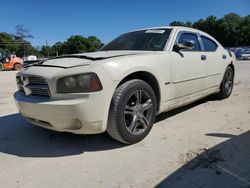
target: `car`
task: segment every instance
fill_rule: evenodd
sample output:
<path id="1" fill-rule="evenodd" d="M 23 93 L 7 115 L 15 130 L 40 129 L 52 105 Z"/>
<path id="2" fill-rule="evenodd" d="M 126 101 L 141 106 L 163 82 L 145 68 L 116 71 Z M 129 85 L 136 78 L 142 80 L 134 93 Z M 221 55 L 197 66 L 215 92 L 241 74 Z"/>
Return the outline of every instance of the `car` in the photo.
<path id="1" fill-rule="evenodd" d="M 49 59 L 22 70 L 16 76 L 18 91 L 13 95 L 20 113 L 31 123 L 44 128 L 62 132 L 69 132 L 77 134 L 95 134 L 107 131 L 110 136 L 119 141 L 126 144 L 134 144 L 145 138 L 150 131 L 157 115 L 188 104 L 210 95 L 216 95 L 220 100 L 229 97 L 233 88 L 235 70 L 234 66 L 235 56 L 230 52 L 224 49 L 220 43 L 211 36 L 199 30 L 183 27 L 157 27 L 133 31 L 122 35 L 112 41 L 96 52 L 67 55 Z"/>
<path id="2" fill-rule="evenodd" d="M 0 71 L 7 70 L 16 70 L 18 71 L 22 69 L 23 67 L 23 60 L 15 55 L 16 54 L 11 54 L 7 52 L 0 50 Z"/>
<path id="3" fill-rule="evenodd" d="M 237 60 L 239 60 L 241 55 L 244 50 L 243 48 L 236 48 L 234 52 Z"/>
<path id="4" fill-rule="evenodd" d="M 243 50 L 239 56 L 239 60 L 250 60 L 250 50 L 248 49 L 244 49 L 246 50 Z"/>

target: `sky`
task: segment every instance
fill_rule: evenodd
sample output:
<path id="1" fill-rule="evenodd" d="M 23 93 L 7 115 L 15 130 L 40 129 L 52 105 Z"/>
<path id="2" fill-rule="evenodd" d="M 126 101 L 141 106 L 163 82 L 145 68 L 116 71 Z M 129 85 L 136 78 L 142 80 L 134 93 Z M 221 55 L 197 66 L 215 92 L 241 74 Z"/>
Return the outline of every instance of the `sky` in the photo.
<path id="1" fill-rule="evenodd" d="M 15 33 L 15 26 L 20 24 L 28 28 L 34 37 L 31 41 L 34 46 L 43 46 L 47 40 L 49 46 L 58 41 L 63 41 L 72 35 L 80 34 L 86 37 L 92 35 L 96 36 L 106 43 L 123 33 L 133 30 L 142 28 L 168 25 L 173 21 L 189 21 L 193 22 L 211 15 L 213 15 L 219 18 L 231 12 L 237 13 L 241 16 L 245 16 L 250 14 L 250 0 L 164 0 L 90 0 L 42 0 L 38 1 L 34 0 L 1 0 L 0 23 L 0 32 Z"/>

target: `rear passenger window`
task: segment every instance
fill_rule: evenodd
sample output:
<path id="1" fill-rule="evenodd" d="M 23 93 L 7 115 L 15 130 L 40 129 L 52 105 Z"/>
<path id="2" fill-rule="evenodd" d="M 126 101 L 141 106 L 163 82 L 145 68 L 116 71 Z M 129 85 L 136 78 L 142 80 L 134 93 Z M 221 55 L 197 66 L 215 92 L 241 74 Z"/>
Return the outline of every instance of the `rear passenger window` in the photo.
<path id="1" fill-rule="evenodd" d="M 206 51 L 216 51 L 217 47 L 217 44 L 215 42 L 208 38 L 203 36 L 201 36 L 201 39 L 203 43 L 205 50 Z"/>
<path id="2" fill-rule="evenodd" d="M 188 33 L 183 33 L 180 37 L 178 41 L 180 42 L 183 41 L 190 40 L 194 41 L 195 45 L 193 49 L 189 50 L 184 50 L 187 51 L 199 51 L 201 50 L 199 42 L 196 34 Z"/>

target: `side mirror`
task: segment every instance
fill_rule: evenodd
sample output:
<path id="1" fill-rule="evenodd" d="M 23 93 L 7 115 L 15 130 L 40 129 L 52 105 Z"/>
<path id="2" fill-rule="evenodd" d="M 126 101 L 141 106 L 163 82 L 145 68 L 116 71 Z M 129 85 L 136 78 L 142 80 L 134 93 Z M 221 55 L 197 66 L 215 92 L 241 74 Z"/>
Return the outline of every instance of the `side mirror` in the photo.
<path id="1" fill-rule="evenodd" d="M 175 44 L 174 49 L 176 51 L 178 51 L 184 49 L 190 50 L 194 48 L 195 46 L 195 42 L 192 40 L 183 40 L 179 41 Z"/>

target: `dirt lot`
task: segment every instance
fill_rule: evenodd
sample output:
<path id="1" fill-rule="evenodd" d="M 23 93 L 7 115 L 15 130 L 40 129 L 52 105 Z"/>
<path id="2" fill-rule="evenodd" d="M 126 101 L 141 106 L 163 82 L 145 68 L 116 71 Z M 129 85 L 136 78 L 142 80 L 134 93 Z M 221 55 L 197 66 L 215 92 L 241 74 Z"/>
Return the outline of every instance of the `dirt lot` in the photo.
<path id="1" fill-rule="evenodd" d="M 12 96 L 16 89 L 15 80 L 15 72 L 0 72 L 0 179 L 1 187 L 123 187 L 250 187 L 250 62 L 236 62 L 236 71 L 235 86 L 231 97 L 222 101 L 209 98 L 188 106 L 159 116 L 151 132 L 146 139 L 139 143 L 131 146 L 125 146 L 111 139 L 107 134 L 103 134 L 86 136 L 63 133 L 58 133 L 40 128 L 27 123 L 17 112 Z"/>

